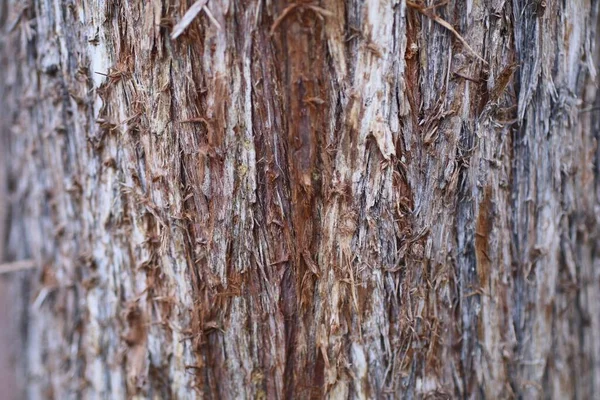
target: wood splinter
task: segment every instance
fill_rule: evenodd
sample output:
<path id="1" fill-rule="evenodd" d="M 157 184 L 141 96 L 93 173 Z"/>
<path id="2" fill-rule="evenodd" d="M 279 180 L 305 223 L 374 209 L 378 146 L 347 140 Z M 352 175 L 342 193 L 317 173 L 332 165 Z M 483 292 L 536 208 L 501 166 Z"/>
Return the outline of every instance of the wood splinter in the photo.
<path id="1" fill-rule="evenodd" d="M 33 269 L 36 265 L 34 260 L 29 259 L 23 260 L 11 262 L 0 264 L 0 275 L 13 272 L 24 270 Z"/>
<path id="2" fill-rule="evenodd" d="M 437 23 L 444 27 L 452 33 L 463 45 L 471 54 L 484 63 L 484 65 L 488 65 L 487 61 L 482 58 L 467 42 L 454 28 L 451 24 L 446 21 L 432 12 L 430 8 L 426 8 L 419 4 L 407 0 L 406 3 L 407 6 L 414 9 L 423 15 L 431 19 Z"/>
<path id="3" fill-rule="evenodd" d="M 200 11 L 204 11 L 212 23 L 216 26 L 218 30 L 221 30 L 221 26 L 211 13 L 207 6 L 208 0 L 198 0 L 188 9 L 181 20 L 175 25 L 171 34 L 171 39 L 175 39 L 179 37 L 188 27 L 198 15 Z"/>

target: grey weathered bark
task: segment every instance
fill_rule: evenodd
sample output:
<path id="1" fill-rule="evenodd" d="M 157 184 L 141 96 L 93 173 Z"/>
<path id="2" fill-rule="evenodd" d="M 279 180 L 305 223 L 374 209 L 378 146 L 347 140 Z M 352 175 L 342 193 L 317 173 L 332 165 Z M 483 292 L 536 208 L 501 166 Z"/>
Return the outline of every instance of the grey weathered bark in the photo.
<path id="1" fill-rule="evenodd" d="M 16 358 L 29 398 L 323 398 L 592 398 L 600 395 L 600 276 L 599 187 L 598 0 L 490 0 L 420 4 L 400 0 L 210 1 L 173 40 L 170 33 L 194 2 L 183 0 L 1 0 L 1 129 L 7 186 L 4 260 L 34 259 L 35 270 L 5 273 L 21 335 Z"/>

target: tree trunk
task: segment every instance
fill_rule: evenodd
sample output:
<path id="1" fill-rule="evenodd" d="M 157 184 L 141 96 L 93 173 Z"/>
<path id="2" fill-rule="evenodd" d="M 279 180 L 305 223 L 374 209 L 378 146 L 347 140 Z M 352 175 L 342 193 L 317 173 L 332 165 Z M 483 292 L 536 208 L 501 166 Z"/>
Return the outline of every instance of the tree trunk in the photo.
<path id="1" fill-rule="evenodd" d="M 150 0 L 0 0 L 0 97 L 4 194 L 2 248 L 4 263 L 30 259 L 35 268 L 3 273 L 16 334 L 14 370 L 22 377 L 23 396 L 30 398 L 268 398 L 586 398 L 600 396 L 600 150 L 596 144 L 600 135 L 598 0 L 491 0 L 414 3 L 402 0 L 232 1 Z"/>

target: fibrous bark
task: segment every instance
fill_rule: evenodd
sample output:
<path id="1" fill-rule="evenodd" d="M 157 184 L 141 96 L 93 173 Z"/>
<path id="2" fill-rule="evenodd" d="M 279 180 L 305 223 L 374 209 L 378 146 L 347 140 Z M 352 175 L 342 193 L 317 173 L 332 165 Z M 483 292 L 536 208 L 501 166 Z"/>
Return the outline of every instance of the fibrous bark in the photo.
<path id="1" fill-rule="evenodd" d="M 266 0 L 192 2 L 184 0 L 32 0 L 0 0 L 1 129 L 7 189 L 5 260 L 34 259 L 35 271 L 7 273 L 22 331 L 18 355 L 28 398 L 322 398 L 591 398 L 600 394 L 600 275 L 599 188 L 598 1 L 497 0 L 432 2 L 334 0 L 287 2 Z M 180 23 L 191 6 L 189 23 Z"/>

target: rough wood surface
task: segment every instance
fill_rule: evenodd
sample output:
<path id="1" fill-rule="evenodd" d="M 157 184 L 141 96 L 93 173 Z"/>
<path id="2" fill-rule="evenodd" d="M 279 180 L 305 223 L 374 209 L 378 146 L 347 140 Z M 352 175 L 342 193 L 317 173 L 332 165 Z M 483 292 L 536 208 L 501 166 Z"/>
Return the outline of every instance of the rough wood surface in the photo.
<path id="1" fill-rule="evenodd" d="M 277 0 L 131 0 L 0 0 L 0 120 L 7 188 L 5 262 L 34 258 L 36 272 L 12 272 L 8 277 L 22 329 L 20 359 L 28 398 L 550 398 L 593 398 L 600 395 L 600 148 L 598 0 L 476 0 L 420 3 L 397 0 L 332 0 L 288 2 Z"/>

